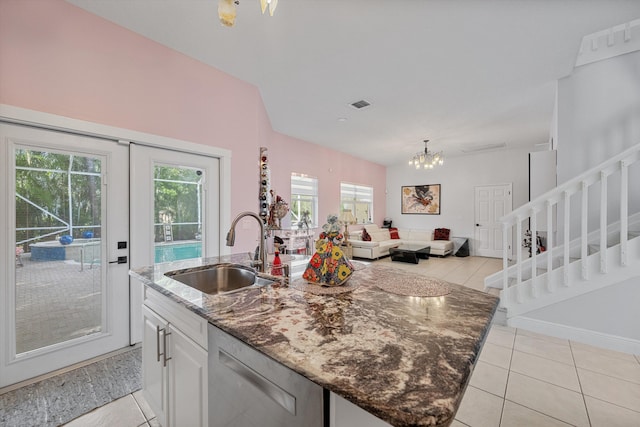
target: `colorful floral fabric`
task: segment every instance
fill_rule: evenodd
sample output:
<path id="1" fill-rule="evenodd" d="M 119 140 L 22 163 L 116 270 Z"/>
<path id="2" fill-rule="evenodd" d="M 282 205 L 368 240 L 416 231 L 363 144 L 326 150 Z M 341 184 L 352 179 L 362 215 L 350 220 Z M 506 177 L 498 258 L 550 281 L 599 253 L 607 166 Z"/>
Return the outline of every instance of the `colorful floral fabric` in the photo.
<path id="1" fill-rule="evenodd" d="M 346 258 L 340 247 L 330 242 L 319 240 L 316 245 L 317 250 L 311 258 L 303 275 L 304 280 L 318 284 L 330 286 L 338 286 L 343 284 L 351 275 L 354 268 L 350 261 Z"/>
<path id="2" fill-rule="evenodd" d="M 339 231 L 339 227 L 333 227 L 337 221 L 336 215 L 331 215 L 327 218 L 329 223 L 323 226 L 324 231 L 320 234 L 319 239 L 316 243 L 316 251 L 311 258 L 303 275 L 304 279 L 310 282 L 322 285 L 331 286 L 338 286 L 343 284 L 351 275 L 354 270 L 353 266 L 343 253 L 339 246 L 339 242 L 343 240 L 343 235 Z"/>

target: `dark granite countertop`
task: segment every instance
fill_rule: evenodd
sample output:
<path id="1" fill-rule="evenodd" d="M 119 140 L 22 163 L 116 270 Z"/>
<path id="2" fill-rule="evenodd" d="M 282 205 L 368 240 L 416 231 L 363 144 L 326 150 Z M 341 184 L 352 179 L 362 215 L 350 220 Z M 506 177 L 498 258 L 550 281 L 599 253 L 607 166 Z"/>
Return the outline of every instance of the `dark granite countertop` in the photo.
<path id="1" fill-rule="evenodd" d="M 169 263 L 133 270 L 132 276 L 203 317 L 209 322 L 321 386 L 332 391 L 394 426 L 446 426 L 452 422 L 490 325 L 499 300 L 494 296 L 455 284 L 450 284 L 451 293 L 440 297 L 411 297 L 385 292 L 377 287 L 375 283 L 405 281 L 419 277 L 388 265 L 358 263 L 359 268 L 347 283 L 355 289 L 351 292 L 334 295 L 315 295 L 278 282 L 268 286 L 247 288 L 241 291 L 225 295 L 209 296 L 164 276 L 166 271 L 231 261 L 240 262 L 247 259 L 246 255 L 219 257 L 195 261 Z"/>

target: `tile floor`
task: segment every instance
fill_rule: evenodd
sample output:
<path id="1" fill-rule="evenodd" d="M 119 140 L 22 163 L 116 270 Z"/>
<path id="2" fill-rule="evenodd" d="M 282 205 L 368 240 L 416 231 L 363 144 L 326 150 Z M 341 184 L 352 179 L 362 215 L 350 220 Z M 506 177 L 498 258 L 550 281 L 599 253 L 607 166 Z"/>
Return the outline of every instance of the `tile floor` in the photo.
<path id="1" fill-rule="evenodd" d="M 640 356 L 614 352 L 578 343 L 499 325 L 493 325 L 488 336 L 455 419 L 451 426 L 492 427 L 549 426 L 640 427 Z M 474 257 L 462 258 L 448 257 L 444 258 L 432 258 L 417 265 L 394 263 L 398 267 L 482 290 L 484 277 L 500 269 L 501 260 Z M 105 427 L 110 426 L 129 427 L 159 425 L 138 391 L 97 409 L 67 424 L 72 427 Z M 392 262 L 387 258 L 376 262 Z"/>

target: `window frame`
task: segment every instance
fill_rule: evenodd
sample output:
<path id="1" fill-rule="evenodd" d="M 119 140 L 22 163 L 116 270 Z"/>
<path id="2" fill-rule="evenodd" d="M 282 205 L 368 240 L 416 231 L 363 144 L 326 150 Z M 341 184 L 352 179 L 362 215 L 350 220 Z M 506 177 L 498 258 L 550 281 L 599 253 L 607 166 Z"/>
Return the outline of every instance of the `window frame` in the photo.
<path id="1" fill-rule="evenodd" d="M 290 212 L 290 219 L 292 228 L 296 227 L 302 213 L 300 209 L 301 202 L 310 203 L 312 207 L 310 212 L 311 218 L 311 222 L 309 228 L 318 228 L 318 201 L 319 197 L 318 193 L 319 181 L 317 177 L 307 175 L 307 174 L 292 172 L 291 177 Z M 305 190 L 299 190 L 304 187 L 309 187 Z M 294 211 L 297 205 L 298 211 Z"/>
<path id="2" fill-rule="evenodd" d="M 374 213 L 373 209 L 374 205 L 374 188 L 371 186 L 346 182 L 340 182 L 340 201 L 341 211 L 347 210 L 351 210 L 356 220 L 356 224 L 372 224 L 374 221 Z M 359 218 L 363 211 L 366 212 L 364 219 Z M 363 210 L 362 206 L 366 206 Z"/>

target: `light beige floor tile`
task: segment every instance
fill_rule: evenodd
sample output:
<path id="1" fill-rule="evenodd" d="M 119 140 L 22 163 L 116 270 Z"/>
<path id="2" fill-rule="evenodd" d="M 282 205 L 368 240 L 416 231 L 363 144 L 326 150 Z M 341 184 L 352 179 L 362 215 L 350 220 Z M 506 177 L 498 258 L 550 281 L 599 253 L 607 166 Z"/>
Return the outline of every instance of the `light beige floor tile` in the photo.
<path id="1" fill-rule="evenodd" d="M 528 337 L 535 338 L 545 341 L 554 343 L 565 346 L 569 346 L 569 340 L 541 334 L 531 331 L 524 329 L 518 329 L 517 332 L 518 335 L 523 335 Z"/>
<path id="2" fill-rule="evenodd" d="M 515 336 L 517 330 L 515 328 L 504 325 L 492 325 L 492 329 L 495 329 L 504 333 L 508 333 L 514 336 Z"/>
<path id="3" fill-rule="evenodd" d="M 573 358 L 568 341 L 564 344 L 549 340 L 542 339 L 521 334 L 519 329 L 515 340 L 514 349 L 516 350 L 536 355 L 567 364 L 573 365 Z"/>
<path id="4" fill-rule="evenodd" d="M 510 364 L 512 350 L 508 348 L 500 346 L 490 343 L 485 343 L 481 351 L 480 355 L 479 360 L 493 365 L 507 369 L 509 368 Z"/>
<path id="5" fill-rule="evenodd" d="M 511 364 L 511 371 L 515 372 L 563 387 L 577 392 L 581 392 L 577 374 L 574 366 L 569 365 L 542 357 L 518 351 L 514 351 Z"/>
<path id="6" fill-rule="evenodd" d="M 634 411 L 593 398 L 589 396 L 584 396 L 592 427 L 623 427 L 640 426 L 640 412 Z"/>
<path id="7" fill-rule="evenodd" d="M 531 378 L 515 372 L 510 372 L 507 387 L 506 399 L 570 424 L 581 427 L 589 427 L 589 422 L 585 405 L 581 394 L 555 385 Z"/>
<path id="8" fill-rule="evenodd" d="M 485 280 L 481 279 L 480 280 L 472 278 L 461 284 L 466 287 L 477 290 L 483 292 L 484 292 L 484 281 Z"/>
<path id="9" fill-rule="evenodd" d="M 509 348 L 513 348 L 515 338 L 515 334 L 503 331 L 492 327 L 488 334 L 486 342 Z"/>
<path id="10" fill-rule="evenodd" d="M 456 417 L 457 420 L 471 427 L 499 427 L 503 403 L 503 399 L 474 387 L 468 386 L 459 408 Z"/>
<path id="11" fill-rule="evenodd" d="M 538 427 L 570 427 L 570 425 L 561 421 L 535 411 L 519 404 L 506 400 L 502 414 L 501 427 L 533 426 Z"/>
<path id="12" fill-rule="evenodd" d="M 114 426 L 123 427 L 138 427 L 147 421 L 132 395 L 128 395 L 108 404 L 94 410 L 76 419 L 65 425 L 67 427 L 110 427 Z"/>
<path id="13" fill-rule="evenodd" d="M 507 379 L 509 370 L 483 362 L 480 360 L 474 369 L 469 385 L 504 398 L 506 390 Z"/>
<path id="14" fill-rule="evenodd" d="M 464 424 L 456 419 L 450 424 L 450 427 L 468 427 L 467 424 Z"/>
<path id="15" fill-rule="evenodd" d="M 573 349 L 573 354 L 576 366 L 580 368 L 586 369 L 610 376 L 640 384 L 640 364 L 631 361 L 609 356 L 602 353 L 587 350 L 578 347 Z"/>
<path id="16" fill-rule="evenodd" d="M 159 422 L 157 418 L 154 418 L 150 420 L 149 421 L 148 423 L 150 427 L 162 427 Z"/>
<path id="17" fill-rule="evenodd" d="M 607 402 L 633 410 L 640 408 L 640 385 L 635 383 L 623 380 L 580 368 L 578 368 L 578 374 L 584 395 L 593 397 Z"/>
<path id="18" fill-rule="evenodd" d="M 155 418 L 155 415 L 149 406 L 146 400 L 143 395 L 141 390 L 138 391 L 133 393 L 133 396 L 144 415 L 147 420 L 149 420 Z"/>
<path id="19" fill-rule="evenodd" d="M 612 350 L 594 346 L 574 341 L 570 341 L 570 344 L 573 350 L 574 349 L 591 352 L 616 359 L 624 360 L 630 362 L 637 362 L 637 360 L 633 354 L 619 352 Z"/>

